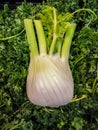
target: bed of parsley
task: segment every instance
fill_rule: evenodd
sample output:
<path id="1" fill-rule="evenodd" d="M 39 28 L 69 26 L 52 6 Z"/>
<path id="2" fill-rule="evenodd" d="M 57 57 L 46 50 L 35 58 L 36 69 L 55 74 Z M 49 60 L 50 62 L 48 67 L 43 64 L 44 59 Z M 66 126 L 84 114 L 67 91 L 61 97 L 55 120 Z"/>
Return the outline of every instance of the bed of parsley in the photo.
<path id="1" fill-rule="evenodd" d="M 26 93 L 26 80 L 28 72 L 29 56 L 29 48 L 26 39 L 25 31 L 17 37 L 11 39 L 5 40 L 0 40 L 0 129 L 3 130 L 98 130 L 98 18 L 94 21 L 90 22 L 91 18 L 90 18 L 88 13 L 82 12 L 77 14 L 74 19 L 77 24 L 77 28 L 72 43 L 70 53 L 70 59 L 69 59 L 72 72 L 74 79 L 74 97 L 81 97 L 81 95 L 86 95 L 87 98 L 76 102 L 70 103 L 68 105 L 57 108 L 53 108 L 39 107 L 34 105 L 29 102 Z M 46 2 L 41 3 L 43 4 L 39 4 L 33 5 L 32 3 L 28 3 L 24 2 L 19 6 L 15 9 L 11 10 L 7 5 L 4 5 L 4 9 L 0 9 L 0 39 L 14 35 L 22 31 L 24 27 L 24 23 L 23 22 L 24 18 L 30 18 L 40 12 L 44 6 L 49 5 L 56 7 L 59 13 L 64 12 L 72 12 L 78 9 L 83 8 L 88 8 L 94 11 L 98 17 L 98 0 L 55 0 L 55 2 L 49 0 Z"/>

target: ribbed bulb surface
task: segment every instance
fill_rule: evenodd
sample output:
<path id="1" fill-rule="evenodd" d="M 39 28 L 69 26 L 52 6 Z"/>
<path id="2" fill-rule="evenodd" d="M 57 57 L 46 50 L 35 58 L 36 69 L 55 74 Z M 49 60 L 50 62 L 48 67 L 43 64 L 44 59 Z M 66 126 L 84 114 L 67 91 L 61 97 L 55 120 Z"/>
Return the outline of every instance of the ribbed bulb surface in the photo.
<path id="1" fill-rule="evenodd" d="M 69 61 L 63 62 L 58 55 L 51 55 L 53 56 L 46 55 L 42 55 L 44 56 L 38 55 L 40 56 L 36 56 L 35 59 L 31 60 L 29 67 L 29 71 L 27 79 L 27 95 L 29 99 L 32 103 L 40 106 L 57 107 L 59 106 L 68 104 L 71 100 L 73 96 L 73 94 L 74 88 L 72 75 L 70 69 L 68 62 Z"/>

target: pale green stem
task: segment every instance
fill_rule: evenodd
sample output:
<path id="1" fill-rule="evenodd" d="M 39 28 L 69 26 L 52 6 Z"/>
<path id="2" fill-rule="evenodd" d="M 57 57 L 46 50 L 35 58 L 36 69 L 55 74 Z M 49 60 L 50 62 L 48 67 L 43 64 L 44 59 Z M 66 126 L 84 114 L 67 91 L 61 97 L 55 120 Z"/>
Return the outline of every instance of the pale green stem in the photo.
<path id="1" fill-rule="evenodd" d="M 23 33 L 24 32 L 24 28 L 21 32 L 15 35 L 3 38 L 0 38 L 0 40 L 4 41 L 7 40 L 17 37 Z"/>
<path id="2" fill-rule="evenodd" d="M 57 37 L 54 35 L 53 38 L 50 48 L 49 55 L 52 55 L 53 53 L 56 42 Z"/>
<path id="3" fill-rule="evenodd" d="M 40 54 L 46 54 L 47 53 L 46 48 L 46 43 L 45 36 L 43 28 L 41 21 L 42 20 L 34 20 L 34 22 L 37 34 L 38 39 L 39 47 Z"/>
<path id="4" fill-rule="evenodd" d="M 56 42 L 57 36 L 56 32 L 57 24 L 56 11 L 56 10 L 57 9 L 53 8 L 53 15 L 54 19 L 53 24 L 54 25 L 53 32 L 53 38 L 50 48 L 49 55 L 51 55 L 53 53 Z"/>
<path id="5" fill-rule="evenodd" d="M 76 27 L 76 24 L 74 23 L 72 24 L 70 24 L 67 31 L 65 36 L 64 41 L 61 52 L 61 58 L 63 61 L 68 60 L 69 56 L 69 53 L 72 40 Z"/>
<path id="6" fill-rule="evenodd" d="M 30 54 L 31 58 L 33 58 L 38 55 L 38 48 L 35 35 L 34 30 L 33 24 L 31 19 L 25 19 L 24 22 L 26 31 L 27 39 L 29 46 L 30 50 Z"/>
<path id="7" fill-rule="evenodd" d="M 59 56 L 60 56 L 62 43 L 62 40 L 60 40 L 58 46 L 58 52 Z"/>
<path id="8" fill-rule="evenodd" d="M 89 9 L 81 8 L 83 9 L 79 9 L 72 13 L 73 16 L 74 14 L 79 12 L 82 11 L 87 11 L 88 13 L 92 13 L 95 17 L 95 21 L 97 19 L 97 15 L 94 13 L 95 12 Z"/>
<path id="9" fill-rule="evenodd" d="M 74 64 L 74 66 L 81 61 L 84 57 L 85 56 L 78 56 L 80 57 L 76 58 L 73 64 Z"/>
<path id="10" fill-rule="evenodd" d="M 74 98 L 70 101 L 73 102 L 74 102 L 87 98 L 87 95 L 83 95 L 79 98 Z"/>

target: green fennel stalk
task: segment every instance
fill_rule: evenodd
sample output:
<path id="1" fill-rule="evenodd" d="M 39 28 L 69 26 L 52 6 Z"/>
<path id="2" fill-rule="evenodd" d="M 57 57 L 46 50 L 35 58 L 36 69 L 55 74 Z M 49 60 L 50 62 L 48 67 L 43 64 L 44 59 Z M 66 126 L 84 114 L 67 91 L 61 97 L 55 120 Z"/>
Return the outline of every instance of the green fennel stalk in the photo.
<path id="1" fill-rule="evenodd" d="M 39 20 L 34 20 L 35 27 L 36 29 L 37 35 L 39 46 L 40 55 L 41 54 L 46 54 L 47 53 L 46 44 L 45 36 L 44 32 L 41 21 Z"/>
<path id="2" fill-rule="evenodd" d="M 38 55 L 38 48 L 35 35 L 34 30 L 33 23 L 32 25 L 32 20 L 30 19 L 25 19 L 24 21 L 26 30 L 27 38 L 30 50 L 31 55 L 29 55 L 33 58 Z"/>
<path id="3" fill-rule="evenodd" d="M 69 53 L 72 40 L 74 33 L 74 32 L 76 28 L 76 24 L 74 23 L 72 24 L 70 24 L 68 28 L 65 36 L 64 41 L 61 52 L 61 56 L 62 60 L 63 60 L 67 59 L 67 61 L 69 57 Z"/>

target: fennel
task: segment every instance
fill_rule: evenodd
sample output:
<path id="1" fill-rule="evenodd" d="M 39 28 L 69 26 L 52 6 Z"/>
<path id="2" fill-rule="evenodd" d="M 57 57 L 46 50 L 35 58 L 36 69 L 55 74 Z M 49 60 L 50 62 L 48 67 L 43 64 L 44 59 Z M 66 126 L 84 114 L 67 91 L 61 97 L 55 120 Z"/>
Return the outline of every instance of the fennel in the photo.
<path id="1" fill-rule="evenodd" d="M 27 38 L 30 50 L 31 55 L 30 60 L 29 71 L 27 79 L 27 93 L 29 100 L 33 103 L 37 105 L 46 106 L 56 107 L 62 105 L 64 105 L 70 102 L 73 96 L 73 92 L 74 90 L 73 86 L 74 86 L 71 72 L 68 61 L 69 51 L 72 39 L 76 26 L 76 24 L 70 24 L 70 25 L 67 30 L 68 32 L 65 37 L 64 40 L 64 45 L 63 45 L 61 50 L 60 51 L 61 55 L 57 52 L 55 56 L 55 54 L 51 54 L 50 52 L 52 52 L 50 48 L 50 51 L 48 55 L 46 48 L 46 42 L 43 28 L 42 24 L 40 20 L 34 20 L 34 22 L 33 23 L 31 19 L 25 19 L 24 21 L 26 30 Z M 37 36 L 35 41 L 35 37 L 33 24 L 34 24 L 36 31 Z M 56 46 L 52 46 L 53 51 L 54 50 L 54 47 Z M 37 42 L 38 40 L 38 44 Z"/>

